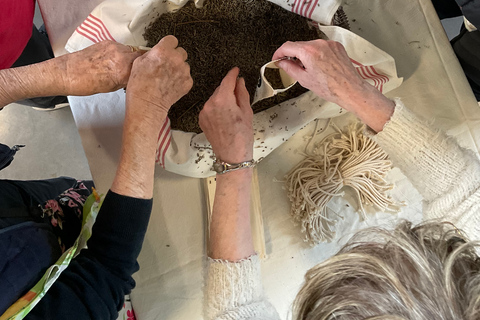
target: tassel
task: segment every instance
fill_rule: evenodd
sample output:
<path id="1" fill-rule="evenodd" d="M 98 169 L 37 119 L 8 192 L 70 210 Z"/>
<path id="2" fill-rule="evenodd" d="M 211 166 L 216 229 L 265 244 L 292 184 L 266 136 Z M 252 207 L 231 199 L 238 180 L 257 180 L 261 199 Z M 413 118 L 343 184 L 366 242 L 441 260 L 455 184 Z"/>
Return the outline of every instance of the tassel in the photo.
<path id="1" fill-rule="evenodd" d="M 336 132 L 323 139 L 309 154 L 307 150 L 306 158 L 290 171 L 286 177 L 286 187 L 291 204 L 291 214 L 295 222 L 301 224 L 301 230 L 305 235 L 305 241 L 313 245 L 326 241 L 331 242 L 335 235 L 334 227 L 337 221 L 329 216 L 326 206 L 333 197 L 343 196 L 342 188 L 346 186 L 352 188 L 356 194 L 362 219 L 366 217 L 364 205 L 371 205 L 382 211 L 397 212 L 402 204 L 398 204 L 386 193 L 394 187 L 384 179 L 391 168 L 392 164 L 387 155 L 373 140 L 363 134 L 365 127 L 356 123 L 348 127 L 347 133 L 342 132 L 339 128 L 334 125 Z M 338 217 L 343 218 L 337 213 L 333 213 Z"/>

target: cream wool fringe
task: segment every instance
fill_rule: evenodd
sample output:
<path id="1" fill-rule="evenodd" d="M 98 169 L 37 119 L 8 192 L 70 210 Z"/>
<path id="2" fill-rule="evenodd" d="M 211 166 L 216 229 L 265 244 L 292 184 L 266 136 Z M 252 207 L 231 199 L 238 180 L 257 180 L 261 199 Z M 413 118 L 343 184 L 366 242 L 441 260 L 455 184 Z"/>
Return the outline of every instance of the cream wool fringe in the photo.
<path id="1" fill-rule="evenodd" d="M 325 241 L 331 241 L 335 235 L 334 228 L 336 221 L 328 216 L 327 207 L 328 202 L 334 197 L 345 195 L 341 190 L 345 185 L 351 187 L 357 195 L 361 216 L 365 218 L 364 205 L 372 205 L 383 211 L 398 212 L 400 204 L 396 204 L 386 192 L 394 187 L 387 183 L 385 178 L 392 165 L 386 153 L 371 139 L 363 134 L 364 126 L 353 124 L 348 127 L 347 133 L 342 132 L 339 128 L 333 125 L 337 132 L 328 136 L 319 143 L 312 152 L 306 154 L 306 158 L 286 175 L 286 186 L 291 204 L 291 214 L 295 222 L 299 222 L 305 235 L 305 241 L 313 245 Z"/>

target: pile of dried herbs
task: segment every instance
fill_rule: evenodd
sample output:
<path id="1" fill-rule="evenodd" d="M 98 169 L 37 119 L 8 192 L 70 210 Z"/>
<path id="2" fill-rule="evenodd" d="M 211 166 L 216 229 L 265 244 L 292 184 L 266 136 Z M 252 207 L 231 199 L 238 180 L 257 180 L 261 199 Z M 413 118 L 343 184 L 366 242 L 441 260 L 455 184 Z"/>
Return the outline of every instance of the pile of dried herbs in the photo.
<path id="1" fill-rule="evenodd" d="M 206 0 L 202 9 L 196 8 L 192 0 L 175 13 L 163 14 L 146 29 L 144 36 L 150 46 L 154 46 L 164 36 L 172 34 L 179 39 L 179 43 L 189 54 L 188 62 L 191 67 L 191 73 L 194 83 L 192 90 L 172 107 L 169 114 L 172 124 L 172 128 L 188 132 L 201 132 L 198 123 L 198 115 L 203 106 L 229 70 L 237 65 L 240 69 L 240 75 L 245 78 L 246 85 L 252 100 L 260 74 L 260 67 L 270 61 L 277 48 L 287 41 L 306 41 L 319 38 L 318 31 L 308 24 L 308 19 L 288 11 L 266 0 Z M 306 92 L 298 83 L 294 88 L 272 98 L 261 101 L 253 106 L 254 112 L 261 111 Z"/>

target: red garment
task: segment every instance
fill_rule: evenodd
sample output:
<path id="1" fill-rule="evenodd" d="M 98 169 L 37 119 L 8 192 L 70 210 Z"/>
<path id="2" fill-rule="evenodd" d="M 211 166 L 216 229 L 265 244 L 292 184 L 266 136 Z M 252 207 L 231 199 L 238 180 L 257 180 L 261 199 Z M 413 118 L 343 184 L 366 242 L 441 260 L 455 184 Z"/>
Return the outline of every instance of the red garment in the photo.
<path id="1" fill-rule="evenodd" d="M 18 59 L 29 40 L 32 34 L 34 11 L 35 13 L 35 0 L 0 0 L 0 69 L 5 69 L 11 67 L 14 62 Z"/>

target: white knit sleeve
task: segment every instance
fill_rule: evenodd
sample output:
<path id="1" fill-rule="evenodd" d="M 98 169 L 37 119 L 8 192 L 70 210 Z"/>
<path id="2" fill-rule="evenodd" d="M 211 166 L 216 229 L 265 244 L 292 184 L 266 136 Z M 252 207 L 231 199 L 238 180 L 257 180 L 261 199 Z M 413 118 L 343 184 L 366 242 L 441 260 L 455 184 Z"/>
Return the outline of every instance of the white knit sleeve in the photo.
<path id="1" fill-rule="evenodd" d="M 208 320 L 239 320 L 244 319 L 267 320 L 275 320 L 279 319 L 278 314 L 273 306 L 264 297 L 261 280 L 260 263 L 258 255 L 254 255 L 246 259 L 236 262 L 230 262 L 222 260 L 215 260 L 208 258 L 205 301 L 205 318 Z"/>
<path id="2" fill-rule="evenodd" d="M 476 240 L 480 238 L 480 162 L 473 152 L 460 147 L 455 139 L 434 128 L 425 121 L 420 119 L 405 107 L 401 101 L 397 98 L 395 112 L 390 120 L 381 132 L 377 134 L 374 138 L 390 156 L 395 166 L 399 167 L 421 194 L 424 199 L 424 221 L 433 219 L 451 222 L 467 233 L 471 240 Z"/>

